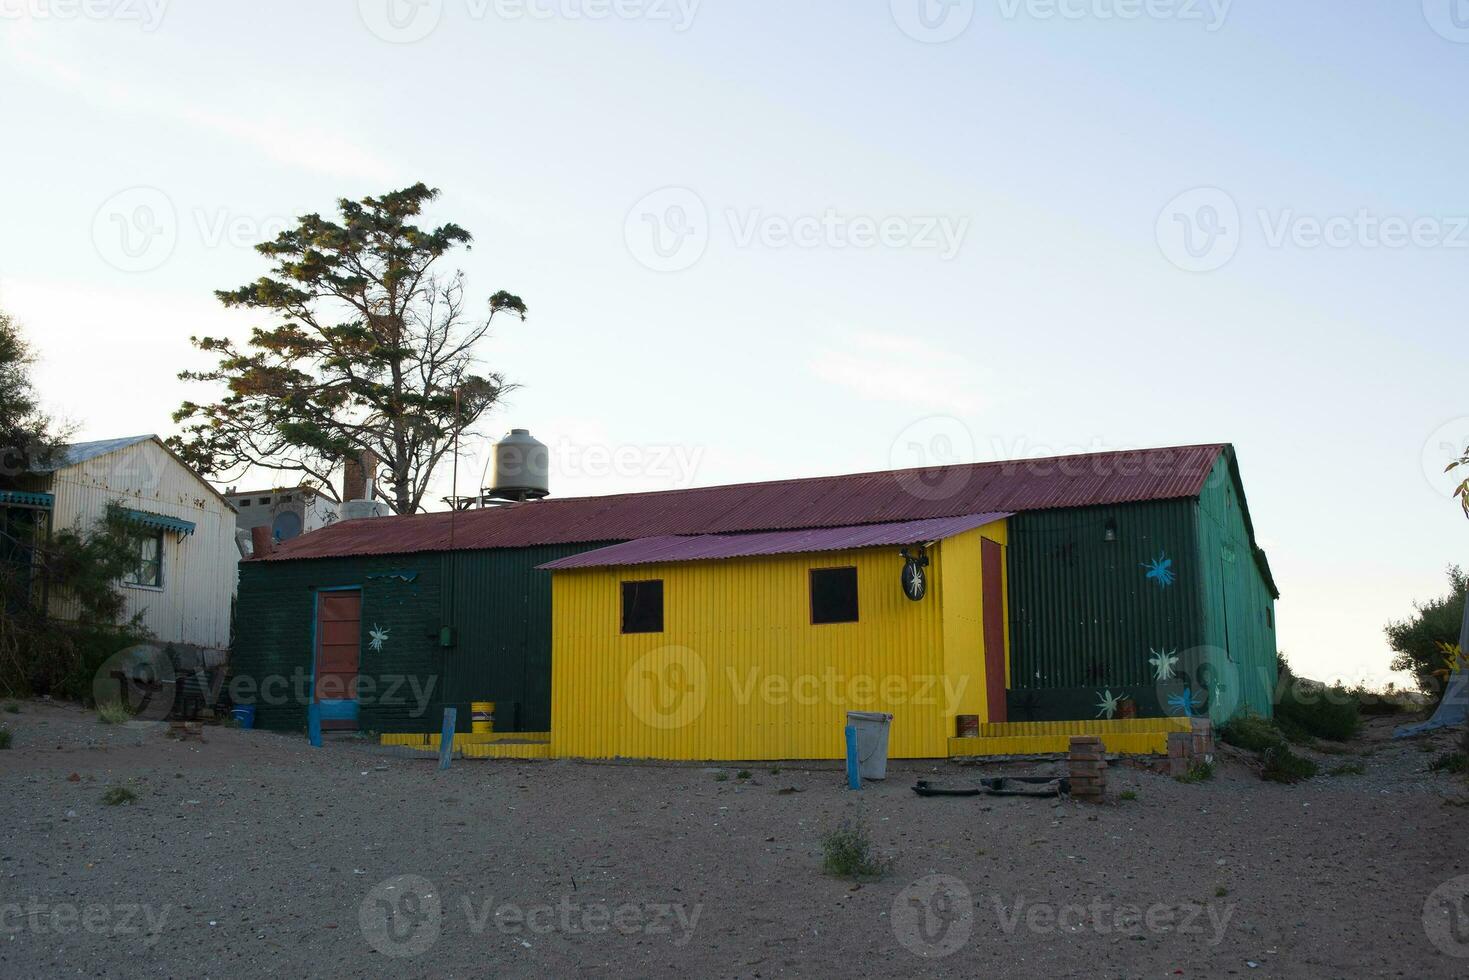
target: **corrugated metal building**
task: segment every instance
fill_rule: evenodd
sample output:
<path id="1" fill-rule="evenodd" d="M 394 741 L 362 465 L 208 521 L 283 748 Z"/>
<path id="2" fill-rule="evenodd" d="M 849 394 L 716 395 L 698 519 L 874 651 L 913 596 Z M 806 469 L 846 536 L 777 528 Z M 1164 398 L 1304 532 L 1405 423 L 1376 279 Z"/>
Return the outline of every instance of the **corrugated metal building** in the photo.
<path id="1" fill-rule="evenodd" d="M 0 510 L 24 506 L 29 513 L 47 515 L 51 529 L 72 528 L 86 533 L 104 515 L 109 504 L 120 503 L 137 522 L 155 533 L 142 540 L 138 572 L 120 584 L 125 600 L 124 619 L 140 614 L 142 623 L 160 641 L 224 650 L 230 645 L 231 606 L 240 554 L 234 538 L 235 512 L 221 495 L 175 456 L 154 434 L 67 445 L 50 465 L 23 478 L 28 493 L 0 492 Z M 79 611 L 73 599 L 62 592 L 48 596 L 51 615 L 63 620 L 74 619 Z"/>
<path id="2" fill-rule="evenodd" d="M 1011 720 L 1090 719 L 1106 713 L 1108 701 L 1139 714 L 1226 714 L 1242 704 L 1269 715 L 1275 668 L 1273 585 L 1263 554 L 1256 548 L 1232 447 L 1218 444 L 862 474 L 665 492 L 547 500 L 482 510 L 343 522 L 283 544 L 269 556 L 243 563 L 235 673 L 264 678 L 302 674 L 301 696 L 261 701 L 259 720 L 268 727 L 300 727 L 314 692 L 319 596 L 331 588 L 360 591 L 360 658 L 354 669 L 377 687 L 434 688 L 409 708 L 360 701 L 358 724 L 373 730 L 434 731 L 442 704 L 458 706 L 461 729 L 468 729 L 471 701 L 496 701 L 498 730 L 546 731 L 565 692 L 552 688 L 552 571 L 538 565 L 633 540 L 653 559 L 688 536 L 736 536 L 828 529 L 1006 513 L 1010 672 L 1005 712 Z M 623 699 L 624 690 L 587 676 L 575 697 Z M 707 540 L 692 547 L 715 549 L 707 561 L 736 567 L 742 556 L 717 557 L 724 545 Z M 849 550 L 880 551 L 892 563 L 893 546 L 853 544 Z"/>

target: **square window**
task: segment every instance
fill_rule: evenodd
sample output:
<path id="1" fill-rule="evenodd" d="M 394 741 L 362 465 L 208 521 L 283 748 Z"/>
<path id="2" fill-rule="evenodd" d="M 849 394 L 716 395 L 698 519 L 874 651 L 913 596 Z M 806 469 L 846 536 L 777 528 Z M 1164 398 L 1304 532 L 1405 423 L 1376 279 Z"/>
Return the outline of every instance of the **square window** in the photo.
<path id="1" fill-rule="evenodd" d="M 137 538 L 138 560 L 136 569 L 124 577 L 124 583 L 155 588 L 162 588 L 163 531 L 157 531 Z"/>
<path id="2" fill-rule="evenodd" d="M 642 633 L 663 633 L 663 580 L 658 580 L 622 582 L 622 630 L 623 634 Z"/>
<path id="3" fill-rule="evenodd" d="M 811 620 L 813 624 L 826 624 L 858 621 L 857 570 L 854 566 L 841 568 L 815 569 L 810 571 Z"/>

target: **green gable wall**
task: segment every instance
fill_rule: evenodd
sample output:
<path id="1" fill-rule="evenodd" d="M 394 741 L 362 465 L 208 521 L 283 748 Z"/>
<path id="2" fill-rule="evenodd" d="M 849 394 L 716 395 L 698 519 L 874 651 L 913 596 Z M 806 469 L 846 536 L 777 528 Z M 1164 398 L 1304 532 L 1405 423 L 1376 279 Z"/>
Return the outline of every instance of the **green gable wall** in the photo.
<path id="1" fill-rule="evenodd" d="M 1133 698 L 1141 716 L 1167 715 L 1166 690 L 1159 691 L 1149 659 L 1151 650 L 1188 650 L 1201 644 L 1204 630 L 1198 588 L 1198 550 L 1192 499 L 1021 513 L 1010 519 L 1008 559 L 1011 643 L 1010 719 L 1016 721 L 1096 718 L 1100 691 Z M 1171 560 L 1172 585 L 1148 578 L 1148 564 L 1160 560 Z M 1115 525 L 1115 540 L 1107 540 L 1108 523 Z"/>
<path id="2" fill-rule="evenodd" d="M 1243 707 L 1267 718 L 1273 716 L 1273 695 L 1277 680 L 1274 590 L 1264 559 L 1252 543 L 1248 515 L 1232 453 L 1220 457 L 1197 503 L 1197 528 L 1202 582 L 1203 638 L 1209 665 L 1199 682 L 1210 689 L 1209 713 L 1216 723 L 1222 723 Z"/>
<path id="3" fill-rule="evenodd" d="M 537 565 L 586 550 L 595 544 L 523 549 L 241 563 L 236 638 L 230 674 L 263 692 L 255 699 L 258 727 L 285 730 L 304 729 L 313 657 L 315 595 L 318 590 L 360 585 L 363 597 L 360 677 L 369 678 L 376 693 L 362 698 L 358 727 L 365 731 L 426 733 L 440 729 L 444 705 L 457 705 L 460 730 L 470 729 L 470 701 L 487 700 L 497 702 L 497 730 L 547 731 L 550 723 L 550 573 L 535 570 Z M 375 629 L 388 632 L 380 651 L 372 650 L 368 633 Z M 440 646 L 440 628 L 452 626 L 450 647 Z M 234 680 L 231 689 L 239 697 L 242 681 Z"/>

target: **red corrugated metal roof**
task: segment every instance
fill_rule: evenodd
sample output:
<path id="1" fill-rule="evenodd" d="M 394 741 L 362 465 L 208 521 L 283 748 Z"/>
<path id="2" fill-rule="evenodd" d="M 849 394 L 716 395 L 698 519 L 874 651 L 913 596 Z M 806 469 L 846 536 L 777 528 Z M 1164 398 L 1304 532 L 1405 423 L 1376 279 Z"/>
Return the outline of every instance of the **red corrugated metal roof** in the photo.
<path id="1" fill-rule="evenodd" d="M 633 565 L 845 550 L 866 547 L 909 545 L 941 540 L 1010 516 L 1002 512 L 904 522 L 730 535 L 666 536 L 638 539 L 563 558 L 538 567 L 552 570 Z"/>
<path id="2" fill-rule="evenodd" d="M 1009 512 L 1192 497 L 1198 494 L 1225 445 L 1215 444 L 958 465 L 690 489 L 576 498 L 555 498 L 504 507 L 341 522 L 283 543 L 267 560 L 524 547 L 549 544 L 610 542 L 669 535 L 716 534 L 846 526 L 996 512 Z"/>

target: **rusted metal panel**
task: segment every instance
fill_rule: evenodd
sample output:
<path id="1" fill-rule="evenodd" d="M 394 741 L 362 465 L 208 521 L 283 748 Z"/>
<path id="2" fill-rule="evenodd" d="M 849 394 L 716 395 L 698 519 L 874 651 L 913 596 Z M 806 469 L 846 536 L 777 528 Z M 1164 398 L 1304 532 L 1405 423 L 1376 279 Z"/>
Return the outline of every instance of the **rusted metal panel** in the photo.
<path id="1" fill-rule="evenodd" d="M 833 527 L 962 516 L 990 512 L 1014 512 L 1197 497 L 1225 445 L 1215 444 L 904 470 L 671 491 L 557 499 L 466 512 L 425 514 L 342 522 L 285 543 L 263 561 L 619 541 L 669 535 L 720 534 Z"/>
<path id="2" fill-rule="evenodd" d="M 552 570 L 636 565 L 663 562 L 675 562 L 836 551 L 868 547 L 908 545 L 941 540 L 1008 517 L 1009 513 L 988 513 L 959 517 L 847 527 L 732 535 L 664 536 L 635 540 L 557 560 L 541 567 Z"/>

